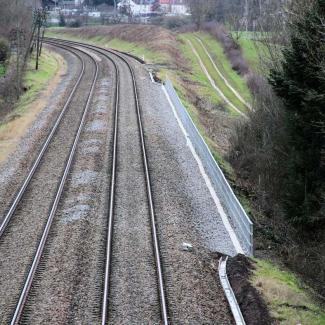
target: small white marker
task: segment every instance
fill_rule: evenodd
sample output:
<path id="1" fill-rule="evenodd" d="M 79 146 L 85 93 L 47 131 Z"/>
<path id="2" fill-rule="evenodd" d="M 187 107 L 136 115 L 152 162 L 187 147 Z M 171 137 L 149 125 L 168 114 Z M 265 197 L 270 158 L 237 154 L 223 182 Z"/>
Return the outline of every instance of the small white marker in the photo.
<path id="1" fill-rule="evenodd" d="M 189 243 L 184 242 L 183 244 L 182 242 L 182 247 L 181 247 L 183 251 L 187 251 L 191 252 L 193 249 L 193 245 Z"/>

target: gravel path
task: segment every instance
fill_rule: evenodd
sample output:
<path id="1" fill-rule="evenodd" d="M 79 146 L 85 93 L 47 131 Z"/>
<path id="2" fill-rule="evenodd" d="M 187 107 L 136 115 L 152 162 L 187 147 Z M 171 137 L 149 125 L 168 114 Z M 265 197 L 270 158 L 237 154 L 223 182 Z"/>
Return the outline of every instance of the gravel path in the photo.
<path id="1" fill-rule="evenodd" d="M 241 95 L 240 96 L 239 92 L 234 89 L 227 79 L 222 73 L 215 63 L 206 47 L 203 42 L 199 37 L 196 37 L 197 41 L 199 42 L 202 47 L 204 51 L 208 57 L 215 70 L 219 75 L 222 79 L 227 87 L 231 90 L 238 99 L 250 110 L 252 109 L 251 105 L 245 101 Z"/>
<path id="2" fill-rule="evenodd" d="M 31 182 L 27 191 L 17 209 L 7 230 L 2 237 L 0 243 L 0 296 L 6 298 L 0 300 L 0 319 L 2 323 L 7 323 L 18 296 L 24 278 L 31 262 L 33 256 L 48 214 L 62 172 L 79 123 L 85 101 L 87 100 L 89 86 L 94 74 L 94 66 L 88 57 L 84 57 L 87 63 L 86 73 L 74 98 L 69 109 L 63 119 L 45 155 L 39 168 Z"/>

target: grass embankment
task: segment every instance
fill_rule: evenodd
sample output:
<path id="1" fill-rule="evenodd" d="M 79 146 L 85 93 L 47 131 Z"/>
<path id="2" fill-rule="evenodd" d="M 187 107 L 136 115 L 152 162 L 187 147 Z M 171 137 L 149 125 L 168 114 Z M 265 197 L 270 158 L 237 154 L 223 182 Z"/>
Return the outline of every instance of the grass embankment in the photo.
<path id="1" fill-rule="evenodd" d="M 23 81 L 26 92 L 23 94 L 15 105 L 11 113 L 8 114 L 0 124 L 0 162 L 4 160 L 14 149 L 20 138 L 24 134 L 39 112 L 43 109 L 46 104 L 42 101 L 46 98 L 45 94 L 39 99 L 41 103 L 36 103 L 40 93 L 48 87 L 59 72 L 65 65 L 62 58 L 56 54 L 43 49 L 42 55 L 40 59 L 39 71 L 35 71 L 35 60 L 33 59 L 29 62 L 26 74 Z"/>
<path id="2" fill-rule="evenodd" d="M 232 68 L 231 64 L 227 58 L 221 45 L 215 38 L 206 33 L 198 33 L 198 37 L 202 40 L 207 49 L 218 68 L 228 81 L 234 89 L 236 89 L 240 94 L 247 102 L 251 102 L 252 100 L 251 94 L 249 90 L 245 80 Z"/>
<path id="3" fill-rule="evenodd" d="M 170 61 L 169 50 L 173 50 L 174 37 L 161 28 L 151 28 L 151 26 L 145 26 L 135 27 L 132 25 L 120 25 L 116 26 L 103 26 L 82 28 L 78 29 L 58 28 L 52 28 L 47 31 L 46 36 L 49 37 L 59 37 L 76 41 L 84 41 L 104 47 L 110 48 L 129 53 L 139 57 L 144 58 L 146 62 L 159 65 L 167 65 Z"/>
<path id="4" fill-rule="evenodd" d="M 253 39 L 243 36 L 243 37 L 239 39 L 239 43 L 243 51 L 243 55 L 245 59 L 248 63 L 251 68 L 252 69 L 256 72 L 259 71 L 260 67 L 260 57 L 256 47 L 256 43 Z"/>
<path id="5" fill-rule="evenodd" d="M 6 70 L 4 65 L 1 63 L 0 64 L 0 76 L 1 78 L 4 74 L 5 75 Z"/>
<path id="6" fill-rule="evenodd" d="M 244 32 L 240 34 L 238 42 L 241 47 L 243 54 L 244 59 L 247 61 L 251 69 L 255 72 L 259 74 L 263 74 L 265 67 L 262 66 L 267 64 L 271 59 L 271 55 L 269 50 L 266 45 L 268 41 L 267 38 L 271 36 L 267 33 L 248 32 Z M 271 50 L 276 51 L 276 47 Z M 276 54 L 281 55 L 280 51 Z"/>
<path id="7" fill-rule="evenodd" d="M 269 307 L 272 317 L 279 323 L 285 325 L 298 325 L 296 324 L 320 325 L 325 324 L 325 312 L 316 304 L 308 293 L 308 291 L 293 273 L 281 270 L 276 266 L 267 261 L 257 260 L 256 271 L 255 269 L 252 279 L 253 284 L 262 294 Z"/>
<path id="8" fill-rule="evenodd" d="M 232 70 L 229 61 L 227 60 L 219 43 L 206 34 L 203 33 L 197 34 L 190 33 L 183 36 L 186 41 L 190 41 L 203 63 L 209 74 L 214 81 L 216 85 L 224 95 L 236 108 L 242 112 L 246 112 L 247 110 L 246 106 L 238 98 L 234 93 L 227 85 L 214 66 L 199 40 L 198 37 L 201 39 L 209 54 L 215 57 L 213 61 L 219 69 L 230 84 L 240 92 L 242 97 L 247 97 L 246 101 L 250 101 L 250 95 L 247 86 L 245 88 L 245 83 L 239 75 L 236 76 L 236 72 Z M 239 114 L 230 106 L 226 105 L 229 110 L 235 114 Z M 214 50 L 212 55 L 210 48 Z"/>
<path id="9" fill-rule="evenodd" d="M 86 38 L 86 41 L 90 44 L 105 47 L 132 54 L 151 63 L 156 63 L 161 62 L 161 58 L 157 57 L 154 52 L 151 51 L 147 48 L 136 43 L 128 42 L 118 39 L 109 39 L 104 36 L 96 36 L 92 37 Z M 85 41 L 85 38 L 81 36 L 75 36 L 67 34 L 64 34 L 64 39 L 75 41 Z M 59 30 L 54 32 L 52 27 L 51 31 L 47 32 L 46 35 L 48 37 L 52 37 L 54 38 L 60 36 Z"/>

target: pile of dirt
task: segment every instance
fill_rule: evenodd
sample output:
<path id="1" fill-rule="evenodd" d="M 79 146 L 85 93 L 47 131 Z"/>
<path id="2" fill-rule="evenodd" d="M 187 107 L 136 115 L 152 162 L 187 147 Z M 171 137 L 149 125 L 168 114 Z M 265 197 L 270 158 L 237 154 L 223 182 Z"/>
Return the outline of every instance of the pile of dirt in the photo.
<path id="1" fill-rule="evenodd" d="M 165 54 L 168 59 L 168 63 L 176 68 L 182 67 L 184 63 L 182 56 L 178 48 L 176 34 L 162 27 L 149 25 L 119 24 L 118 25 L 108 26 L 89 26 L 76 29 L 74 28 L 70 28 L 60 29 L 60 33 L 67 33 L 78 37 L 89 38 L 104 36 L 107 40 L 118 39 L 128 42 L 134 42 L 142 45 L 155 52 Z"/>
<path id="2" fill-rule="evenodd" d="M 250 278 L 254 269 L 254 262 L 242 254 L 228 260 L 227 265 L 227 273 L 229 280 L 238 302 L 247 325 L 262 325 L 276 324 L 270 315 L 266 304 L 256 288 L 250 283 Z"/>

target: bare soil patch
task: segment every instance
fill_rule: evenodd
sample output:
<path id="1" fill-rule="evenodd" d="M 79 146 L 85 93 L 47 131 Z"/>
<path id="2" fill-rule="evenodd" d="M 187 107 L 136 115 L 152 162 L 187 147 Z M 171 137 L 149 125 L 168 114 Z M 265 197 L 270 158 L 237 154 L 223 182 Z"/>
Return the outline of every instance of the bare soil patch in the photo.
<path id="1" fill-rule="evenodd" d="M 250 279 L 254 265 L 253 261 L 243 255 L 238 255 L 233 258 L 229 258 L 227 265 L 227 272 L 229 280 L 235 294 L 245 320 L 248 325 L 272 324 L 276 324 L 270 315 L 266 304 L 256 288 L 251 284 Z"/>

